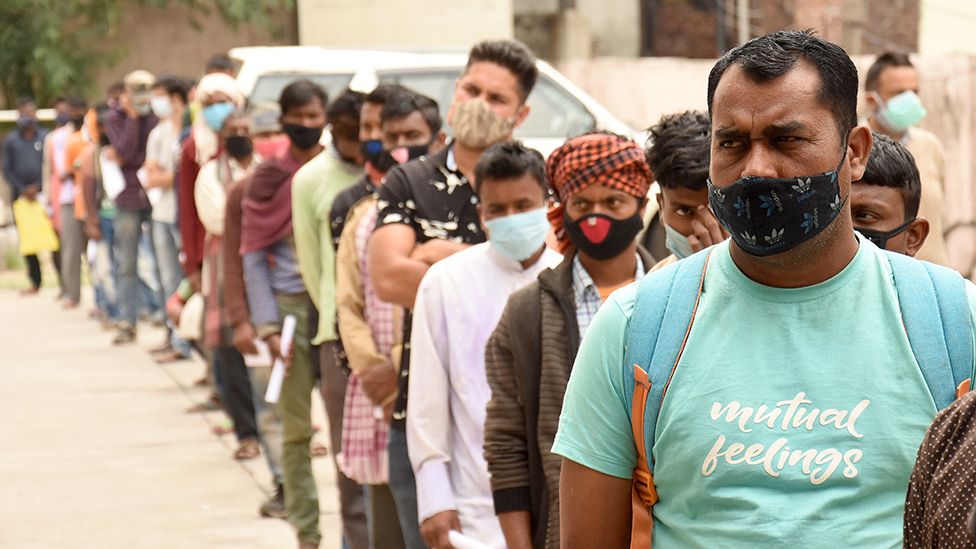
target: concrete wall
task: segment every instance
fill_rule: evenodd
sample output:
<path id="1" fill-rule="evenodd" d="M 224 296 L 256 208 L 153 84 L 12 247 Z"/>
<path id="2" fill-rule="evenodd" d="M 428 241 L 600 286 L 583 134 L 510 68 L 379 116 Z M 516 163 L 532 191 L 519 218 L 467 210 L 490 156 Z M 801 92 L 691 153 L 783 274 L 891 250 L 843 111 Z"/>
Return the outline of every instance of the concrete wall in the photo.
<path id="1" fill-rule="evenodd" d="M 976 41 L 970 39 L 976 27 L 976 3 L 967 1 L 955 0 L 925 0 L 921 10 L 921 25 L 919 51 L 924 54 L 976 53 Z"/>
<path id="2" fill-rule="evenodd" d="M 576 12 L 586 21 L 591 38 L 591 48 L 593 56 L 639 56 L 641 35 L 639 5 L 637 0 L 575 0 Z"/>
<path id="3" fill-rule="evenodd" d="M 976 157 L 972 153 L 976 140 L 976 56 L 953 55 L 949 56 L 921 56 L 914 58 L 921 76 L 921 97 L 930 113 L 920 126 L 935 133 L 943 142 L 947 155 L 944 216 L 951 261 L 954 267 L 971 275 L 976 261 L 976 229 L 971 224 L 976 221 Z M 559 69 L 616 115 L 636 128 L 647 128 L 664 114 L 690 109 L 706 109 L 707 76 L 714 61 L 670 58 L 647 58 L 639 59 L 597 58 L 590 60 L 578 60 L 559 63 Z M 855 61 L 862 79 L 874 58 L 870 56 L 856 56 Z M 951 230 L 955 224 L 961 228 Z"/>
<path id="4" fill-rule="evenodd" d="M 489 38 L 511 38 L 513 34 L 513 0 L 298 0 L 299 26 L 299 44 L 331 47 L 366 48 L 422 49 L 465 51 L 478 40 Z"/>
<path id="5" fill-rule="evenodd" d="M 232 47 L 254 45 L 284 45 L 296 43 L 297 35 L 293 13 L 283 10 L 273 16 L 276 33 L 253 25 L 243 25 L 236 29 L 229 29 L 215 13 L 207 17 L 196 16 L 200 28 L 192 27 L 190 13 L 185 7 L 177 5 L 164 9 L 141 6 L 133 2 L 128 4 L 117 34 L 107 39 L 124 54 L 118 63 L 101 71 L 97 78 L 98 97 L 113 82 L 120 80 L 127 73 L 136 69 L 146 69 L 158 75 L 169 74 L 197 78 L 203 74 L 207 60 L 215 54 L 225 52 Z"/>

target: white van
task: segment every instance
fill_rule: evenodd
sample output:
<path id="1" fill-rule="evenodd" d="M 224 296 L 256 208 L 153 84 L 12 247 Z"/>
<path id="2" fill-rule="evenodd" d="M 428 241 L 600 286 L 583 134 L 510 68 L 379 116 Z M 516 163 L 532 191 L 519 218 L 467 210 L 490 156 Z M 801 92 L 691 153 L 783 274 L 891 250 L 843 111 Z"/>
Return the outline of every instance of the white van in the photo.
<path id="1" fill-rule="evenodd" d="M 394 51 L 329 49 L 308 46 L 244 47 L 231 49 L 229 54 L 238 66 L 237 81 L 250 102 L 277 100 L 281 90 L 290 82 L 298 78 L 306 78 L 321 84 L 332 98 L 347 88 L 367 92 L 382 82 L 397 83 L 437 100 L 444 117 L 453 95 L 455 81 L 466 64 L 467 54 L 418 53 Z M 641 135 L 620 120 L 544 61 L 538 61 L 539 79 L 528 100 L 531 110 L 527 119 L 516 132 L 516 137 L 546 155 L 563 143 L 568 137 L 595 130 L 605 130 L 633 137 L 642 144 Z"/>

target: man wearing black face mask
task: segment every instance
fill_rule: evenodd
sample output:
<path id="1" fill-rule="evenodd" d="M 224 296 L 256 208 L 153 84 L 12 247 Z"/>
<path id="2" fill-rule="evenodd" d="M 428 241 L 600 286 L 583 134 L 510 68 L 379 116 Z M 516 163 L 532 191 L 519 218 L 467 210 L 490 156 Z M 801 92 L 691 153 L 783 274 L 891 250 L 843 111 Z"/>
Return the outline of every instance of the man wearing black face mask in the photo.
<path id="1" fill-rule="evenodd" d="M 536 282 L 513 294 L 486 348 L 486 371 L 492 391 L 485 422 L 485 457 L 491 477 L 494 505 L 509 547 L 559 548 L 559 457 L 549 452 L 558 423 L 558 412 L 579 343 L 598 309 L 611 291 L 642 276 L 655 262 L 634 240 L 642 226 L 642 214 L 652 177 L 641 148 L 631 140 L 611 134 L 595 133 L 571 139 L 550 155 L 546 166 L 547 178 L 559 197 L 560 205 L 548 213 L 558 240 L 557 248 L 566 257 L 559 266 L 543 271 Z"/>
<path id="2" fill-rule="evenodd" d="M 396 84 L 382 83 L 366 96 L 359 114 L 358 138 L 365 171 L 361 179 L 353 185 L 339 193 L 333 202 L 330 214 L 331 230 L 334 248 L 338 246 L 338 241 L 350 208 L 362 198 L 373 193 L 389 168 L 380 168 L 378 158 L 383 151 L 381 121 L 381 114 L 386 101 L 395 95 L 407 92 L 406 88 Z"/>
<path id="3" fill-rule="evenodd" d="M 259 337 L 266 341 L 274 357 L 284 359 L 289 372 L 282 386 L 278 405 L 283 437 L 282 460 L 286 506 L 289 521 L 295 529 L 301 548 L 317 547 L 320 541 L 318 496 L 310 461 L 311 421 L 311 393 L 315 384 L 309 329 L 312 302 L 300 271 L 292 213 L 293 176 L 305 164 L 324 151 L 320 141 L 326 122 L 327 95 L 322 88 L 309 80 L 300 80 L 288 85 L 282 92 L 280 98 L 282 128 L 291 143 L 288 149 L 258 166 L 246 183 L 243 203 L 240 253 L 243 257 L 244 278 L 252 323 Z M 280 333 L 283 319 L 290 315 L 296 318 L 296 328 L 289 355 L 282 358 Z"/>
<path id="4" fill-rule="evenodd" d="M 325 404 L 333 448 L 340 448 L 345 381 L 341 368 L 336 362 L 338 337 L 335 327 L 335 256 L 331 241 L 328 213 L 336 195 L 354 183 L 362 172 L 359 139 L 359 115 L 366 95 L 347 89 L 330 104 L 327 113 L 332 139 L 330 146 L 313 158 L 295 174 L 291 204 L 295 243 L 299 270 L 312 305 L 318 312 L 318 323 L 311 337 L 311 367 L 318 366 L 321 390 Z M 337 474 L 344 539 L 351 549 L 367 548 L 368 541 L 362 488 L 337 470 Z M 286 498 L 290 495 L 286 481 Z"/>
<path id="5" fill-rule="evenodd" d="M 807 32 L 780 31 L 750 41 L 728 52 L 710 71 L 707 94 L 712 124 L 709 189 L 711 207 L 732 238 L 656 272 L 614 294 L 597 314 L 577 355 L 552 452 L 563 456 L 561 502 L 562 548 L 625 547 L 638 540 L 648 544 L 652 519 L 654 549 L 720 544 L 734 548 L 785 544 L 798 547 L 901 547 L 905 491 L 919 444 L 934 415 L 967 388 L 974 366 L 973 333 L 976 287 L 951 270 L 881 250 L 853 230 L 850 205 L 851 181 L 861 179 L 873 141 L 869 129 L 857 126 L 857 71 L 844 50 Z"/>

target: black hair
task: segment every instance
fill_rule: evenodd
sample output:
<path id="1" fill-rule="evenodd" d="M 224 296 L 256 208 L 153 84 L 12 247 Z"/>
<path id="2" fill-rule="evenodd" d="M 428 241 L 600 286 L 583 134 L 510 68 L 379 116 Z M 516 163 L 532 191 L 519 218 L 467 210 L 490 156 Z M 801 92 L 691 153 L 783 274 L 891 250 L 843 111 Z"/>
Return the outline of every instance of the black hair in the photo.
<path id="1" fill-rule="evenodd" d="M 475 167 L 475 193 L 480 196 L 480 191 L 483 185 L 489 181 L 494 181 L 517 178 L 527 174 L 534 178 L 547 197 L 550 193 L 545 174 L 545 161 L 540 152 L 525 146 L 520 141 L 504 141 L 490 146 L 482 155 Z"/>
<path id="2" fill-rule="evenodd" d="M 216 54 L 209 59 L 206 65 L 206 71 L 210 72 L 215 71 L 233 71 L 233 63 L 229 56 L 225 54 Z"/>
<path id="3" fill-rule="evenodd" d="M 321 86 L 307 79 L 303 79 L 292 82 L 283 89 L 279 98 L 279 104 L 281 108 L 281 115 L 286 115 L 293 109 L 303 107 L 318 98 L 324 110 L 328 107 L 328 97 L 326 92 Z"/>
<path id="4" fill-rule="evenodd" d="M 163 76 L 156 80 L 153 87 L 164 89 L 168 95 L 177 95 L 184 105 L 188 103 L 188 98 L 187 94 L 189 86 L 185 80 L 172 76 Z"/>
<path id="5" fill-rule="evenodd" d="M 106 97 L 111 98 L 116 97 L 124 93 L 125 89 L 124 82 L 118 81 L 113 83 L 106 88 Z"/>
<path id="6" fill-rule="evenodd" d="M 336 98 L 329 106 L 327 112 L 327 118 L 333 129 L 338 135 L 358 140 L 358 135 L 361 109 L 368 96 L 364 93 L 347 89 Z"/>
<path id="7" fill-rule="evenodd" d="M 62 103 L 66 103 L 67 101 L 66 97 L 62 96 L 58 96 L 53 99 L 52 104 L 56 106 L 57 104 Z"/>
<path id="8" fill-rule="evenodd" d="M 894 188 L 899 190 L 903 198 L 905 206 L 905 222 L 914 219 L 918 214 L 921 195 L 921 185 L 919 171 L 912 155 L 902 144 L 878 132 L 872 132 L 873 142 L 866 168 L 862 177 L 854 184 L 864 184 Z"/>
<path id="9" fill-rule="evenodd" d="M 109 144 L 109 140 L 104 128 L 105 121 L 111 110 L 107 102 L 102 101 L 96 104 L 94 108 L 96 115 L 95 119 L 96 129 L 100 138 L 101 144 L 105 145 Z"/>
<path id="10" fill-rule="evenodd" d="M 392 95 L 384 104 L 381 116 L 381 123 L 391 120 L 401 119 L 415 112 L 419 112 L 423 117 L 432 134 L 436 135 L 442 128 L 442 120 L 437 102 L 429 97 L 419 93 L 404 88 L 402 92 Z"/>
<path id="11" fill-rule="evenodd" d="M 865 90 L 870 91 L 876 91 L 878 88 L 878 83 L 881 74 L 885 69 L 893 67 L 914 67 L 907 54 L 898 52 L 887 52 L 880 55 L 869 68 L 865 80 Z"/>
<path id="12" fill-rule="evenodd" d="M 470 51 L 465 71 L 477 62 L 492 62 L 505 68 L 517 77 L 522 101 L 524 102 L 534 87 L 538 78 L 538 70 L 535 56 L 527 46 L 518 40 L 485 40 L 474 45 Z"/>
<path id="13" fill-rule="evenodd" d="M 389 101 L 391 97 L 410 91 L 402 85 L 387 82 L 378 84 L 373 90 L 366 95 L 365 102 L 367 103 L 385 105 L 387 101 Z"/>
<path id="14" fill-rule="evenodd" d="M 68 107 L 83 110 L 87 109 L 88 105 L 86 100 L 79 96 L 70 96 L 66 99 Z"/>
<path id="15" fill-rule="evenodd" d="M 646 159 L 656 180 L 661 187 L 671 189 L 680 187 L 696 191 L 705 189 L 709 172 L 710 146 L 710 118 L 702 111 L 686 111 L 682 113 L 663 116 L 657 124 L 649 128 L 649 145 L 646 150 Z"/>
<path id="16" fill-rule="evenodd" d="M 32 106 L 37 107 L 36 103 L 34 99 L 30 97 L 22 97 L 17 100 L 16 106 L 17 110 L 19 110 L 26 106 Z"/>
<path id="17" fill-rule="evenodd" d="M 709 113 L 713 113 L 713 102 L 715 91 L 726 70 L 737 64 L 754 82 L 763 83 L 781 77 L 793 69 L 801 58 L 815 68 L 820 77 L 819 100 L 832 113 L 844 142 L 850 130 L 857 125 L 857 103 L 858 83 L 857 68 L 842 47 L 815 36 L 812 30 L 801 31 L 777 31 L 749 41 L 731 50 L 718 60 L 711 70 L 708 80 L 707 97 Z"/>

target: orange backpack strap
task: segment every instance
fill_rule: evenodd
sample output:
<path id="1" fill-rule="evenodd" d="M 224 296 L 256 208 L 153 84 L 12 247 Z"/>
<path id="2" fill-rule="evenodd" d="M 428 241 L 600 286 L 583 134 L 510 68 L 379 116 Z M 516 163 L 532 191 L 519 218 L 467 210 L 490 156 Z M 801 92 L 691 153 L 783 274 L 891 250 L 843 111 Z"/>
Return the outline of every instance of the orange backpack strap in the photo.
<path id="1" fill-rule="evenodd" d="M 634 382 L 631 404 L 631 417 L 632 433 L 637 454 L 637 463 L 633 471 L 631 548 L 636 549 L 648 549 L 651 543 L 652 521 L 651 507 L 659 500 L 651 470 L 653 466 L 649 454 L 655 438 L 657 420 L 666 390 L 688 339 L 703 289 L 709 255 L 714 248 L 709 248 L 648 275 L 639 282 L 633 314 L 628 324 L 625 342 L 625 380 Z"/>
<path id="2" fill-rule="evenodd" d="M 653 524 L 650 509 L 659 499 L 654 485 L 653 476 L 648 467 L 644 433 L 645 409 L 650 389 L 650 383 L 647 372 L 635 364 L 633 367 L 635 384 L 633 393 L 632 416 L 631 421 L 637 454 L 637 464 L 633 472 L 631 549 L 646 549 L 650 547 Z"/>

